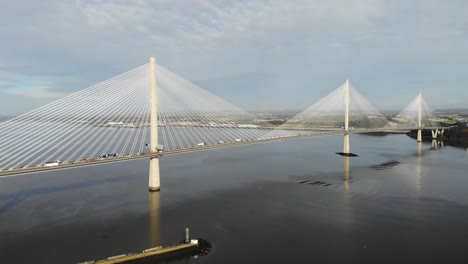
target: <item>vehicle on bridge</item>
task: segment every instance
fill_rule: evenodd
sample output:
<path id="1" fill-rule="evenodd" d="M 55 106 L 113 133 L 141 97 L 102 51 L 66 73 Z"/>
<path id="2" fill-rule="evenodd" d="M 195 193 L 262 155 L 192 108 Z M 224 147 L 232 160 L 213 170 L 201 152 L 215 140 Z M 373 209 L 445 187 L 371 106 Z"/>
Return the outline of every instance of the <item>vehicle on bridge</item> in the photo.
<path id="1" fill-rule="evenodd" d="M 117 153 L 112 153 L 108 154 L 105 154 L 99 157 L 102 158 L 108 158 L 113 157 L 117 157 L 120 155 Z"/>
<path id="2" fill-rule="evenodd" d="M 207 145 L 203 142 L 199 143 L 198 142 L 197 146 L 203 146 Z"/>
<path id="3" fill-rule="evenodd" d="M 239 138 L 238 138 L 234 140 L 236 141 L 234 142 L 241 142 L 243 140 Z"/>
<path id="4" fill-rule="evenodd" d="M 59 166 L 60 162 L 61 164 L 60 160 L 55 160 L 57 161 L 52 161 L 48 162 L 43 165 L 45 167 L 50 167 Z"/>

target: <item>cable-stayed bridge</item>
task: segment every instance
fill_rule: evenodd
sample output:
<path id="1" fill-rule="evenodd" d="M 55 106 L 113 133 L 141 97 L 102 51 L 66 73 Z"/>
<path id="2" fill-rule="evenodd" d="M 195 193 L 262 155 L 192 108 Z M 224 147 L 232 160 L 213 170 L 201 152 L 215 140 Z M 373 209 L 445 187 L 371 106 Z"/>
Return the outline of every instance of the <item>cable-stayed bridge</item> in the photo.
<path id="1" fill-rule="evenodd" d="M 430 114 L 430 110 L 424 102 L 421 94 L 399 114 L 390 118 L 383 115 L 378 111 L 353 87 L 347 82 L 318 102 L 280 126 L 276 126 L 241 109 L 197 86 L 157 64 L 152 57 L 149 63 L 141 66 L 0 124 L 0 177 L 56 169 L 62 169 L 135 159 L 150 158 L 150 190 L 159 190 L 159 160 L 160 156 L 194 151 L 321 135 L 345 134 L 343 153 L 349 153 L 349 134 L 374 131 L 391 131 L 439 127 Z"/>

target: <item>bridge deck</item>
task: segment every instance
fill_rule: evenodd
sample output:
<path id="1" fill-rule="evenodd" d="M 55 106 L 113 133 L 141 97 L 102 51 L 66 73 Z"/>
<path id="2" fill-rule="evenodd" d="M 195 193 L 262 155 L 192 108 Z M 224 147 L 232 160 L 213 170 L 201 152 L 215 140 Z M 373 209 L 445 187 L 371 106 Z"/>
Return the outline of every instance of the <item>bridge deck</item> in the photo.
<path id="1" fill-rule="evenodd" d="M 260 139 L 262 140 L 249 140 L 238 142 L 229 142 L 222 144 L 216 144 L 201 146 L 195 146 L 191 147 L 164 151 L 159 153 L 152 153 L 134 154 L 109 158 L 92 160 L 93 161 L 78 161 L 61 163 L 57 166 L 47 167 L 42 166 L 40 167 L 36 167 L 18 168 L 0 171 L 0 178 L 23 174 L 35 173 L 54 170 L 59 170 L 75 168 L 79 167 L 92 166 L 103 164 L 140 159 L 185 153 L 201 151 L 246 145 L 258 144 L 267 142 L 288 140 L 322 136 L 330 136 L 343 134 L 343 130 L 336 130 L 334 131 L 322 132 L 311 134 L 286 136 Z M 353 134 L 379 132 L 384 133 L 405 133 L 409 130 L 387 130 L 383 129 L 373 130 L 357 130 L 358 129 L 349 132 Z"/>

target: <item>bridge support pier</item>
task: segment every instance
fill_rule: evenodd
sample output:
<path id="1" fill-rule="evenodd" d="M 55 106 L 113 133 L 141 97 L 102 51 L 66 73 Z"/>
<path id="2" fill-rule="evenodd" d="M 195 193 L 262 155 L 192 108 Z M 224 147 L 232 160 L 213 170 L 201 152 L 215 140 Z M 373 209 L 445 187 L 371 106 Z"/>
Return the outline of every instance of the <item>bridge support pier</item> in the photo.
<path id="1" fill-rule="evenodd" d="M 343 154 L 344 153 L 348 154 L 350 153 L 350 149 L 349 134 L 347 133 L 345 133 L 344 138 Z"/>
<path id="2" fill-rule="evenodd" d="M 344 141 L 343 152 L 346 156 L 346 154 L 350 154 L 349 132 L 349 80 L 346 80 L 345 93 L 344 104 L 345 102 L 345 124 L 344 128 L 345 130 L 344 137 Z"/>
<path id="3" fill-rule="evenodd" d="M 444 129 L 441 130 L 437 129 L 436 130 L 432 130 L 432 139 L 436 139 L 440 136 L 443 136 L 444 132 Z"/>
<path id="4" fill-rule="evenodd" d="M 350 148 L 349 129 L 349 80 L 346 80 L 345 89 L 344 103 L 345 105 L 345 114 L 344 135 L 344 139 L 343 152 L 342 152 L 335 153 L 344 156 L 350 157 L 351 156 L 357 156 L 357 155 L 350 152 Z"/>
<path id="5" fill-rule="evenodd" d="M 157 93 L 156 70 L 156 62 L 154 57 L 150 57 L 150 79 L 151 83 L 150 90 L 150 100 L 151 104 L 150 121 L 150 153 L 158 153 L 158 131 L 157 120 L 158 116 L 157 111 Z M 150 157 L 149 180 L 149 191 L 160 191 L 160 178 L 159 157 Z"/>
<path id="6" fill-rule="evenodd" d="M 418 119 L 418 127 L 417 142 L 422 142 L 422 133 L 421 129 L 422 125 L 422 92 L 420 92 L 419 97 L 419 102 Z"/>
<path id="7" fill-rule="evenodd" d="M 417 143 L 422 142 L 422 133 L 421 129 L 418 129 L 417 138 L 417 142 L 419 142 Z"/>
<path id="8" fill-rule="evenodd" d="M 160 191 L 160 173 L 159 162 L 159 158 L 155 157 L 151 157 L 153 158 L 150 158 L 149 179 L 149 191 L 151 192 Z"/>

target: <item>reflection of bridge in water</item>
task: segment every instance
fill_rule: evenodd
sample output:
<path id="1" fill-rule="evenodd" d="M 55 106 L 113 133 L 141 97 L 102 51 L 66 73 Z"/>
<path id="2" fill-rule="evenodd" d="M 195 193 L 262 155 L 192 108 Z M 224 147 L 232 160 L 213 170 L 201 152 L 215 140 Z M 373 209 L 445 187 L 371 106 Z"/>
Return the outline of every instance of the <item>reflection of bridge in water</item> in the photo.
<path id="1" fill-rule="evenodd" d="M 149 192 L 149 228 L 149 247 L 154 248 L 162 245 L 161 239 L 160 222 L 160 192 Z"/>
<path id="2" fill-rule="evenodd" d="M 385 133 L 405 133 L 412 129 L 419 129 L 418 141 L 422 140 L 420 129 L 440 129 L 420 94 L 399 114 L 389 118 L 377 111 L 348 81 L 318 102 L 281 125 L 276 126 L 241 109 L 204 90 L 160 66 L 151 58 L 150 62 L 125 73 L 0 124 L 0 177 L 51 170 L 65 169 L 145 158 L 150 158 L 149 190 L 159 190 L 159 160 L 162 156 L 197 151 L 309 137 L 344 134 L 343 154 L 350 154 L 349 134 L 378 132 Z M 434 130 L 433 136 L 437 137 L 441 132 Z"/>

